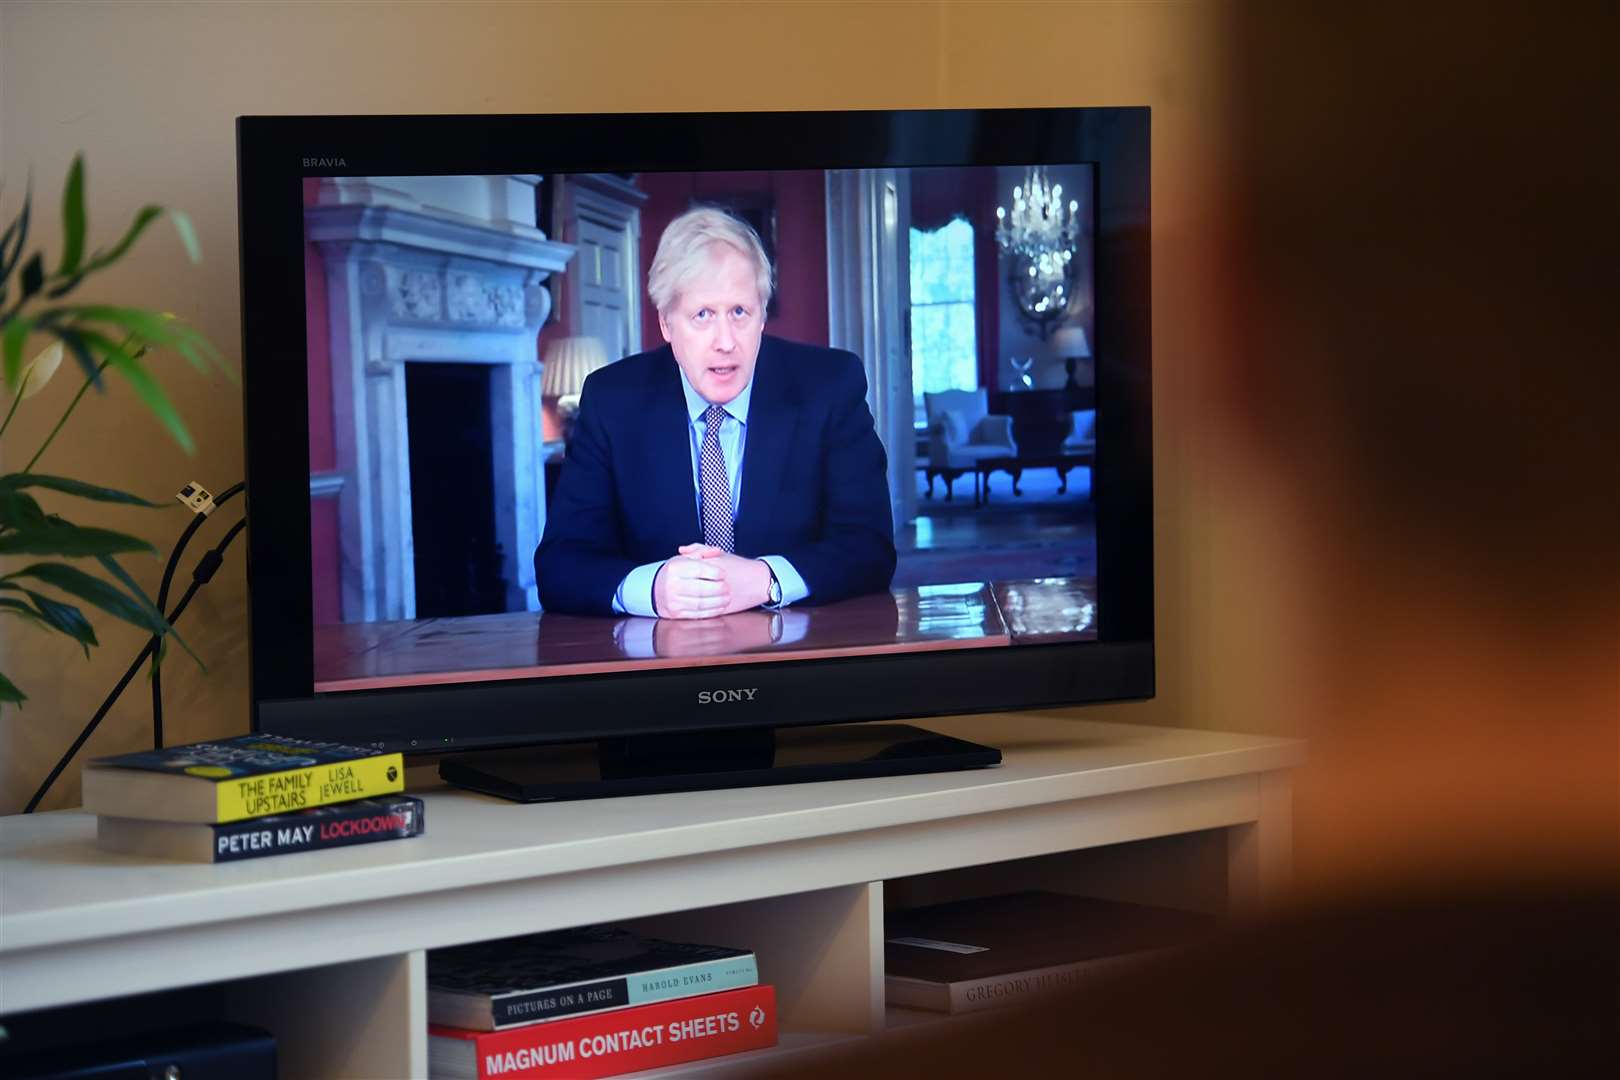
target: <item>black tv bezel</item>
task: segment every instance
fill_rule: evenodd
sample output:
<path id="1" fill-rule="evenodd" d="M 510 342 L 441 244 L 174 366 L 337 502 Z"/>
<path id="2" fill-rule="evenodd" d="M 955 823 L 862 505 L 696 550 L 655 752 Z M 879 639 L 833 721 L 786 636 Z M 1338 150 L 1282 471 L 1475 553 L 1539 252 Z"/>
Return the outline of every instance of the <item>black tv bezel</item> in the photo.
<path id="1" fill-rule="evenodd" d="M 237 123 L 253 728 L 425 753 L 702 730 L 924 717 L 1152 697 L 1154 693 L 1151 408 L 1150 113 L 1147 107 L 755 113 L 239 117 Z M 1097 165 L 1094 251 L 1097 448 L 1093 479 L 1098 543 L 1097 641 L 325 693 L 314 693 L 302 180 L 314 176 L 870 168 L 1087 162 Z M 756 687 L 749 701 L 700 706 L 699 689 Z"/>

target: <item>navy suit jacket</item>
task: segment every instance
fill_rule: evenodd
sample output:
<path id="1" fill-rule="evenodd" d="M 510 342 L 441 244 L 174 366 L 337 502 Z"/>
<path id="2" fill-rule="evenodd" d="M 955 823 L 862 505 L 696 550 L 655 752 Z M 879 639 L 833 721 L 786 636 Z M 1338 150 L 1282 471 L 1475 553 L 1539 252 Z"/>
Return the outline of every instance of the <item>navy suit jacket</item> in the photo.
<path id="1" fill-rule="evenodd" d="M 791 562 L 811 591 L 804 603 L 822 603 L 889 588 L 896 561 L 884 450 L 865 402 L 866 380 L 856 355 L 764 336 L 757 361 L 747 419 L 740 501 L 735 526 L 735 552 L 746 557 L 781 555 Z M 585 382 L 575 427 L 535 560 L 540 600 L 544 609 L 580 614 L 610 614 L 617 585 L 635 566 L 672 557 L 680 545 L 702 541 L 691 462 L 689 418 L 673 351 L 667 345 L 599 368 Z"/>

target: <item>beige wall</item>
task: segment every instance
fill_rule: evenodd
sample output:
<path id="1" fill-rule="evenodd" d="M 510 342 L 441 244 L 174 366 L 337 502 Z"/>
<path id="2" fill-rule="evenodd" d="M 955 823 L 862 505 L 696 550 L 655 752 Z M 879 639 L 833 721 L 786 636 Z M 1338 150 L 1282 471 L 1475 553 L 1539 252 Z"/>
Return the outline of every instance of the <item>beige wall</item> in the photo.
<path id="1" fill-rule="evenodd" d="M 188 210 L 204 240 L 205 266 L 187 266 L 172 235 L 155 229 L 130 261 L 94 286 L 94 296 L 182 313 L 234 356 L 238 350 L 233 117 L 246 113 L 503 112 L 1145 104 L 1154 107 L 1154 289 L 1159 696 L 1152 702 L 1083 710 L 1081 716 L 1252 730 L 1276 726 L 1261 710 L 1266 597 L 1257 591 L 1259 554 L 1243 507 L 1212 461 L 1199 348 L 1209 329 L 1194 300 L 1209 145 L 1220 105 L 1207 7 L 1172 4 L 771 3 L 767 4 L 8 3 L 0 6 L 0 164 L 12 198 L 31 168 L 40 195 L 39 236 L 54 248 L 59 181 L 75 150 L 87 153 L 93 240 L 105 241 L 145 201 Z M 239 388 L 196 375 L 172 357 L 157 363 L 200 443 L 188 461 L 116 382 L 105 398 L 91 398 L 41 467 L 164 498 L 190 478 L 219 490 L 242 476 Z M 67 639 L 46 637 L 0 621 L 0 666 L 32 695 L 26 707 L 0 714 L 0 812 L 16 811 L 140 648 L 137 632 L 104 619 L 97 624 L 103 644 L 86 663 Z M 180 628 L 210 666 L 205 676 L 179 654 L 167 670 L 168 737 L 173 742 L 240 732 L 248 723 L 244 567 L 240 549 L 193 605 Z M 149 721 L 145 680 L 137 680 L 80 757 L 141 747 Z M 65 377 L 35 399 L 7 439 L 1 470 L 29 453 L 73 389 Z M 185 522 L 179 511 L 100 514 L 94 521 L 143 533 L 165 551 Z M 54 788 L 47 809 L 78 803 L 77 767 Z M 154 586 L 160 562 L 137 560 L 141 580 Z"/>

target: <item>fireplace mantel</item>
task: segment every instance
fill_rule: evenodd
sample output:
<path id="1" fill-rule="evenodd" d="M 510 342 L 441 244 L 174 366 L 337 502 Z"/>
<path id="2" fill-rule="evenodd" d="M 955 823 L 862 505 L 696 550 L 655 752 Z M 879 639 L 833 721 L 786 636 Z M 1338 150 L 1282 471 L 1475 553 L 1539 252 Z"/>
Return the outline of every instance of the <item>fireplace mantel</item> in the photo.
<path id="1" fill-rule="evenodd" d="M 532 555 L 544 530 L 545 512 L 538 335 L 551 307 L 545 279 L 564 270 L 576 249 L 549 239 L 535 226 L 533 188 L 538 176 L 323 179 L 318 205 L 305 209 L 307 235 L 320 251 L 326 273 L 339 508 L 341 607 L 343 622 L 416 618 L 405 364 L 424 361 L 491 365 L 491 437 L 495 467 L 496 536 L 503 552 L 508 610 L 538 610 Z"/>

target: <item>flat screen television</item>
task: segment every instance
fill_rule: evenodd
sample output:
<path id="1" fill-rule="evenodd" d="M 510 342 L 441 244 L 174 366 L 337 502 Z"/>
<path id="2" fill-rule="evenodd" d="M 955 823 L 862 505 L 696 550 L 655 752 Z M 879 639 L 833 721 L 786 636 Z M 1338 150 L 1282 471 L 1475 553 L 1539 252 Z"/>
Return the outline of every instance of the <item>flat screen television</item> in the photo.
<path id="1" fill-rule="evenodd" d="M 238 143 L 254 729 L 464 759 L 490 768 L 569 757 L 556 744 L 594 745 L 595 779 L 617 770 L 715 777 L 698 748 L 743 748 L 746 759 L 830 756 L 826 725 L 1147 697 L 1153 693 L 1149 111 L 1145 108 L 605 115 L 240 117 Z M 894 772 L 941 766 L 931 755 L 876 744 L 870 727 L 842 730 Z"/>

